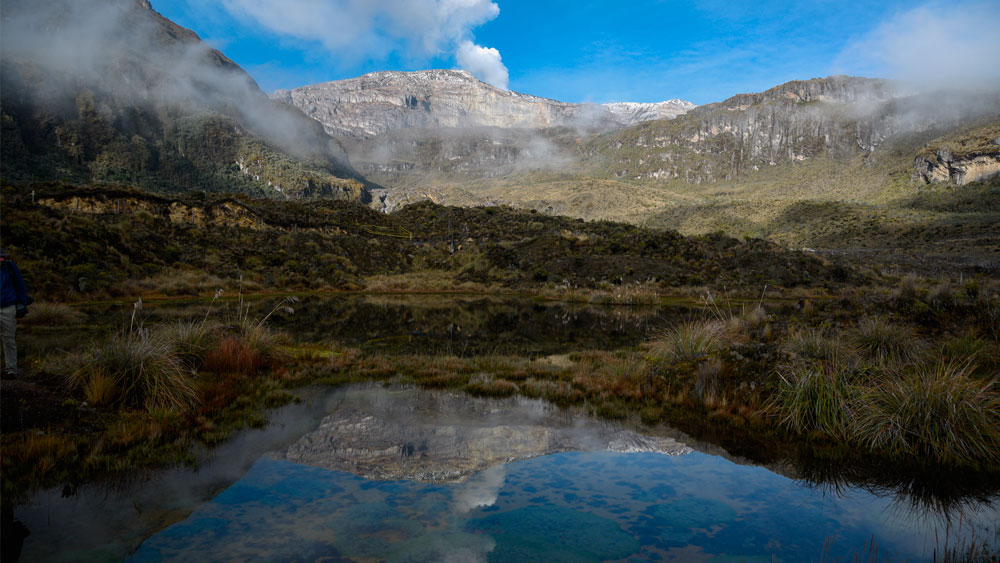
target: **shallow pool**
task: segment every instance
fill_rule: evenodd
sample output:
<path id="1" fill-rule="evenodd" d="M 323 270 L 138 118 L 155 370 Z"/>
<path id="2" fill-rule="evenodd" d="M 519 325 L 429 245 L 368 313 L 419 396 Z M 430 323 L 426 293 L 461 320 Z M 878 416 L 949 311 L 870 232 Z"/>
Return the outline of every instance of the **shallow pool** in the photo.
<path id="1" fill-rule="evenodd" d="M 996 542 L 996 524 L 1000 519 L 995 497 L 966 502 L 944 514 L 894 495 L 882 495 L 849 486 L 829 487 L 790 478 L 772 470 L 697 451 L 681 435 L 664 428 L 639 430 L 590 418 L 578 410 L 566 410 L 528 399 L 485 400 L 454 393 L 372 387 L 357 387 L 332 391 L 313 391 L 303 404 L 283 410 L 269 430 L 243 435 L 221 449 L 199 470 L 175 469 L 117 490 L 87 490 L 65 499 L 50 491 L 18 510 L 32 533 L 25 545 L 24 560 L 243 561 L 727 561 L 792 561 L 862 559 L 875 552 L 894 561 L 920 561 L 972 542 Z"/>

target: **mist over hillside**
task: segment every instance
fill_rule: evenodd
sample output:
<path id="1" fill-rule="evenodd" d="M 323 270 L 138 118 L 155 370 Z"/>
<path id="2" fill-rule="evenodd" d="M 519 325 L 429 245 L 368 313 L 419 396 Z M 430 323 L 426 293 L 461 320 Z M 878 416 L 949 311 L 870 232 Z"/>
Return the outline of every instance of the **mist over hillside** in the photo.
<path id="1" fill-rule="evenodd" d="M 698 107 L 673 122 L 651 122 L 598 139 L 584 150 L 585 156 L 592 158 L 612 177 L 638 180 L 682 179 L 689 184 L 733 179 L 744 173 L 787 162 L 803 162 L 816 157 L 850 158 L 858 155 L 867 156 L 879 150 L 884 144 L 908 135 L 930 134 L 935 136 L 982 119 L 1000 121 L 1000 92 L 965 91 L 907 92 L 887 80 L 835 76 L 823 79 L 789 82 L 762 93 L 738 95 L 721 102 Z M 999 159 L 995 168 L 984 169 L 965 180 L 974 181 L 1000 172 Z"/>
<path id="2" fill-rule="evenodd" d="M 1000 173 L 1000 92 L 978 82 L 959 81 L 947 87 L 843 76 L 796 81 L 697 107 L 677 99 L 655 104 L 570 104 L 497 88 L 458 70 L 383 72 L 265 95 L 238 65 L 140 0 L 99 0 L 85 5 L 65 0 L 13 0 L 2 5 L 2 173 L 8 183 L 45 180 L 129 185 L 162 192 L 181 191 L 237 192 L 275 198 L 330 197 L 360 200 L 386 212 L 420 200 L 466 206 L 501 204 L 588 219 L 610 219 L 700 234 L 718 231 L 767 238 L 789 245 L 832 247 L 857 244 L 885 248 L 901 237 L 892 228 L 870 237 L 858 225 L 881 225 L 890 220 L 915 233 L 930 227 L 960 241 L 991 239 L 1000 228 L 990 200 L 976 210 L 961 204 L 962 222 L 953 221 L 957 212 L 908 208 L 926 186 L 957 187 L 984 184 L 987 199 Z M 991 242 L 971 250 L 989 251 Z"/>
<path id="3" fill-rule="evenodd" d="M 495 88 L 459 71 L 379 72 L 358 78 L 276 92 L 275 97 L 292 103 L 322 123 L 328 132 L 343 134 L 352 160 L 369 177 L 386 188 L 376 192 L 376 204 L 388 209 L 420 199 L 463 205 L 505 203 L 591 218 L 645 221 L 656 207 L 672 208 L 685 200 L 701 200 L 713 190 L 678 195 L 690 185 L 759 183 L 762 177 L 811 176 L 785 195 L 825 199 L 844 196 L 844 189 L 829 187 L 839 182 L 838 174 L 819 171 L 837 161 L 841 170 L 854 170 L 856 158 L 864 160 L 869 171 L 882 166 L 866 193 L 851 196 L 884 198 L 883 189 L 902 173 L 919 183 L 940 182 L 963 184 L 987 179 L 1000 172 L 1000 156 L 982 129 L 965 141 L 983 150 L 929 155 L 924 149 L 940 137 L 1000 120 L 1000 93 L 986 89 L 929 90 L 887 80 L 840 76 L 785 83 L 762 93 L 742 94 L 698 108 L 673 99 L 669 115 L 660 114 L 663 104 L 568 104 Z M 786 166 L 794 166 L 802 173 L 785 173 Z M 908 172 L 902 172 L 899 162 L 906 160 Z M 626 117 L 613 113 L 627 107 Z M 638 196 L 640 210 L 631 206 Z"/>
<path id="4" fill-rule="evenodd" d="M 1000 217 L 993 211 L 1000 174 L 1000 91 L 959 82 L 947 88 L 880 79 L 841 76 L 789 82 L 758 93 L 741 94 L 663 119 L 650 119 L 631 124 L 570 113 L 575 106 L 544 100 L 548 113 L 516 104 L 540 99 L 505 91 L 496 103 L 467 92 L 492 92 L 493 88 L 454 70 L 409 73 L 385 73 L 278 93 L 324 123 L 327 130 L 342 130 L 351 159 L 367 177 L 384 187 L 375 191 L 375 206 L 387 211 L 421 200 L 466 206 L 502 204 L 588 219 L 608 219 L 675 229 L 687 234 L 726 233 L 767 238 L 792 246 L 842 249 L 846 246 L 895 256 L 917 247 L 946 261 L 960 256 L 966 265 L 993 264 L 990 254 L 1000 250 Z M 924 207 L 923 193 L 940 189 L 956 203 Z M 970 199 L 982 201 L 978 208 L 959 203 Z"/>
<path id="5" fill-rule="evenodd" d="M 368 199 L 364 179 L 351 167 L 343 147 L 295 108 L 269 99 L 238 65 L 200 40 L 196 34 L 162 17 L 143 0 L 100 0 L 85 3 L 62 0 L 10 0 L 2 5 L 3 169 L 5 180 L 57 179 L 137 184 L 160 190 L 242 191 L 267 196 L 316 195 Z"/>

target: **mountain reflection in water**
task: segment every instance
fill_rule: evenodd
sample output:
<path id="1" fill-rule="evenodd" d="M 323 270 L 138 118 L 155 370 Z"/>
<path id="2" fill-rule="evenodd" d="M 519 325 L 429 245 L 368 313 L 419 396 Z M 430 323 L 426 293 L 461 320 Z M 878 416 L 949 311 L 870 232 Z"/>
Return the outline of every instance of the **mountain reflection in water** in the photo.
<path id="1" fill-rule="evenodd" d="M 277 424 L 260 433 L 248 432 L 220 450 L 197 471 L 174 469 L 119 491 L 85 489 L 66 499 L 54 491 L 41 494 L 17 513 L 33 532 L 25 544 L 25 560 L 88 560 L 129 557 L 136 561 L 183 560 L 384 561 L 571 561 L 684 559 L 805 560 L 863 554 L 872 541 L 894 560 L 927 560 L 947 546 L 995 540 L 996 494 L 973 495 L 950 505 L 947 515 L 936 511 L 933 503 L 909 501 L 887 490 L 841 482 L 834 488 L 784 476 L 770 469 L 695 451 L 683 436 L 662 428 L 650 435 L 530 399 L 486 400 L 451 393 L 376 387 L 355 387 L 333 391 L 315 390 L 302 403 L 277 413 Z"/>

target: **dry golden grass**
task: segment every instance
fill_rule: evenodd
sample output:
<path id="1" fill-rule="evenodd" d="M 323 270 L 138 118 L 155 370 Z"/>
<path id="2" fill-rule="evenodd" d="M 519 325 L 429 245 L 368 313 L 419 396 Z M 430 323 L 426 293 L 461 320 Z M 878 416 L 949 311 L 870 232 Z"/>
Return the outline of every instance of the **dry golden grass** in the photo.
<path id="1" fill-rule="evenodd" d="M 265 366 L 265 362 L 259 353 L 254 349 L 242 338 L 235 336 L 230 336 L 223 339 L 217 348 L 210 350 L 205 356 L 203 364 L 205 369 L 211 372 L 223 374 L 230 373 L 244 375 L 254 374 Z"/>
<path id="2" fill-rule="evenodd" d="M 174 269 L 162 272 L 154 276 L 138 280 L 127 279 L 112 285 L 109 289 L 110 294 L 114 296 L 161 295 L 174 296 L 189 295 L 193 296 L 215 292 L 219 287 L 231 292 L 244 291 L 257 291 L 261 289 L 261 285 L 251 280 L 224 280 L 213 275 L 198 271 Z"/>
<path id="3" fill-rule="evenodd" d="M 29 307 L 29 314 L 19 321 L 27 325 L 50 326 L 71 326 L 81 324 L 85 319 L 85 315 L 81 312 L 63 303 L 41 302 L 37 302 Z"/>
<path id="4" fill-rule="evenodd" d="M 114 378 L 109 375 L 101 373 L 96 373 L 86 380 L 83 386 L 84 399 L 88 402 L 96 406 L 107 406 L 112 404 L 117 394 L 117 386 Z"/>
<path id="5" fill-rule="evenodd" d="M 706 356 L 717 349 L 727 331 L 726 327 L 721 321 L 713 320 L 702 320 L 679 324 L 647 344 L 651 356 L 671 362 L 696 361 Z"/>
<path id="6" fill-rule="evenodd" d="M 139 327 L 132 330 L 119 332 L 106 342 L 97 346 L 89 353 L 80 359 L 82 365 L 75 371 L 67 375 L 67 382 L 73 389 L 81 389 L 105 405 L 114 405 L 126 408 L 136 408 L 175 407 L 186 410 L 196 404 L 198 398 L 195 388 L 185 372 L 171 343 Z"/>

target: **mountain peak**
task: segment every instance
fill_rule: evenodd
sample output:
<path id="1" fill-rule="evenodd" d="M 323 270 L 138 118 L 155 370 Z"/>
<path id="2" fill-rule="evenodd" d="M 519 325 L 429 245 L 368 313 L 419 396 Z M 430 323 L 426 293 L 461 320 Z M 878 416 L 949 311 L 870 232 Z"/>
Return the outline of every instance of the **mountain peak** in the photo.
<path id="1" fill-rule="evenodd" d="M 356 78 L 276 91 L 272 97 L 294 105 L 323 124 L 329 134 L 365 139 L 392 130 L 415 128 L 435 128 L 488 127 L 538 129 L 556 126 L 620 127 L 652 119 L 668 119 L 687 112 L 696 105 L 680 100 L 670 100 L 653 104 L 623 102 L 614 104 L 580 104 L 568 103 L 497 88 L 478 79 L 466 71 L 437 69 L 406 72 L 398 71 L 372 72 Z"/>
<path id="2" fill-rule="evenodd" d="M 822 78 L 814 78 L 807 80 L 796 80 L 787 82 L 758 93 L 738 94 L 718 103 L 724 107 L 731 108 L 745 107 L 769 101 L 780 101 L 805 103 L 814 102 L 838 102 L 845 103 L 885 101 L 897 95 L 896 84 L 889 80 L 839 75 Z"/>
<path id="3" fill-rule="evenodd" d="M 380 79 L 383 78 L 401 78 L 410 77 L 418 79 L 429 79 L 427 80 L 459 78 L 479 81 L 472 74 L 465 70 L 459 69 L 424 69 L 426 70 L 408 71 L 375 71 L 362 75 L 359 79 L 370 78 Z"/>

